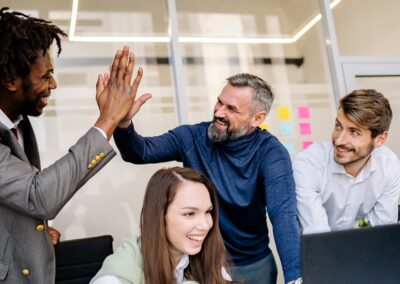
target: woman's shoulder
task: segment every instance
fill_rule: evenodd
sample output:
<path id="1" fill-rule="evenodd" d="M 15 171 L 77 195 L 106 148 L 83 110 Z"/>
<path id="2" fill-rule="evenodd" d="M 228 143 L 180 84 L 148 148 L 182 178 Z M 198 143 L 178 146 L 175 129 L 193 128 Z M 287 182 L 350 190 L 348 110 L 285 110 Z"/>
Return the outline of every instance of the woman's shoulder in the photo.
<path id="1" fill-rule="evenodd" d="M 113 275 L 124 280 L 129 281 L 126 283 L 137 283 L 136 278 L 141 278 L 143 273 L 142 264 L 142 257 L 140 249 L 140 238 L 136 238 L 134 239 L 126 240 L 121 246 L 117 248 L 113 254 L 107 257 L 103 263 L 102 267 L 97 274 L 95 278 L 106 275 Z"/>

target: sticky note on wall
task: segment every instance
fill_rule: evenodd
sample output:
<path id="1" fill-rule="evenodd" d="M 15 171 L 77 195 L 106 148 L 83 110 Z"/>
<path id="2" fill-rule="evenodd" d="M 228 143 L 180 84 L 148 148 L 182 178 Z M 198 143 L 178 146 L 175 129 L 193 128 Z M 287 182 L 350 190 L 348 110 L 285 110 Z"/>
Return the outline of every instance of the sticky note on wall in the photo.
<path id="1" fill-rule="evenodd" d="M 299 128 L 301 136 L 302 135 L 311 135 L 311 127 L 310 123 L 306 122 L 307 123 L 299 123 Z"/>
<path id="2" fill-rule="evenodd" d="M 288 151 L 291 156 L 294 156 L 296 153 L 294 145 L 292 142 L 284 142 L 282 143 L 284 146 Z"/>
<path id="3" fill-rule="evenodd" d="M 299 106 L 297 110 L 298 110 L 298 118 L 306 119 L 310 118 L 310 111 L 309 107 L 305 106 Z"/>
<path id="4" fill-rule="evenodd" d="M 309 146 L 315 142 L 308 140 L 310 141 L 303 141 L 302 144 L 302 148 L 305 149 Z"/>
<path id="5" fill-rule="evenodd" d="M 288 107 L 277 107 L 277 112 L 279 121 L 280 120 L 287 120 L 291 119 L 291 115 L 290 110 Z"/>
<path id="6" fill-rule="evenodd" d="M 279 127 L 281 135 L 286 136 L 291 136 L 293 133 L 293 126 L 291 122 L 280 122 L 279 125 Z"/>
<path id="7" fill-rule="evenodd" d="M 264 130 L 268 130 L 268 125 L 265 123 L 263 123 L 259 125 L 259 129 L 260 128 Z"/>

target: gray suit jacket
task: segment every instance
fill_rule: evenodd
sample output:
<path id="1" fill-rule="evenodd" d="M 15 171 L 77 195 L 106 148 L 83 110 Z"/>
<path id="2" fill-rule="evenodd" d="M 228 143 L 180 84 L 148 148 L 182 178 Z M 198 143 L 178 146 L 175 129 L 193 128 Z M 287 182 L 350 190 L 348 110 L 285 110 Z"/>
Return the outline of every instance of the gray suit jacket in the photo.
<path id="1" fill-rule="evenodd" d="M 92 128 L 73 145 L 67 154 L 44 170 L 40 172 L 40 161 L 35 137 L 28 119 L 24 118 L 22 125 L 24 136 L 25 152 L 20 146 L 14 135 L 0 122 L 0 283 L 36 283 L 40 284 L 55 283 L 55 267 L 54 248 L 46 231 L 48 219 L 53 219 L 62 208 L 81 186 L 107 163 L 115 154 L 114 150 L 98 130 Z"/>

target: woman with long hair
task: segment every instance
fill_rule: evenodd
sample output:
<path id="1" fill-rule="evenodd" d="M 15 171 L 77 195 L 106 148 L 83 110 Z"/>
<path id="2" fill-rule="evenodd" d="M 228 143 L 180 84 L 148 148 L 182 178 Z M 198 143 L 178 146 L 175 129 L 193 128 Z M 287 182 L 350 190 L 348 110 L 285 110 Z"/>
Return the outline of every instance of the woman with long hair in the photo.
<path id="1" fill-rule="evenodd" d="M 112 284 L 116 283 L 131 284 L 164 284 L 187 283 L 215 284 L 230 283 L 230 275 L 225 271 L 227 255 L 220 233 L 218 222 L 218 208 L 217 197 L 214 186 L 206 176 L 189 168 L 174 167 L 159 170 L 152 176 L 147 186 L 141 216 L 141 237 L 126 242 L 104 261 L 103 266 L 92 281 L 93 284 Z"/>

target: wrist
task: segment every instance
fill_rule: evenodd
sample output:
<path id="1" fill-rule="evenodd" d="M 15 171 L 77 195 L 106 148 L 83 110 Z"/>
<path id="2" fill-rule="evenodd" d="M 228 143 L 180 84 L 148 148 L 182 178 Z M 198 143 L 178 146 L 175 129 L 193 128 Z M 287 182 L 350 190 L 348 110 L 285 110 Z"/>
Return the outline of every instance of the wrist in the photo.
<path id="1" fill-rule="evenodd" d="M 122 121 L 118 124 L 118 128 L 128 128 L 130 125 L 132 121 L 130 120 L 124 120 Z"/>
<path id="2" fill-rule="evenodd" d="M 110 139 L 114 131 L 118 125 L 118 122 L 112 119 L 104 119 L 100 117 L 99 117 L 95 124 L 94 123 L 94 127 L 99 129 L 103 131 L 106 134 L 107 140 L 111 140 Z"/>

